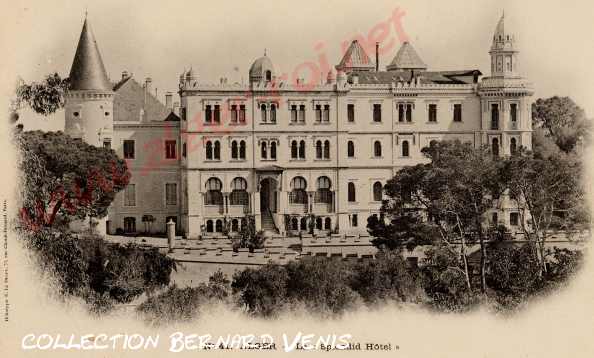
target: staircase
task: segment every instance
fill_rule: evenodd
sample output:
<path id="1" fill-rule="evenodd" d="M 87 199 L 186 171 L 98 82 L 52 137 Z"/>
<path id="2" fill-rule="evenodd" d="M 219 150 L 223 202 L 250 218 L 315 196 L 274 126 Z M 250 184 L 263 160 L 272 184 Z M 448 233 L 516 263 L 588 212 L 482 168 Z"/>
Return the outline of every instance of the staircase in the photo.
<path id="1" fill-rule="evenodd" d="M 274 222 L 271 211 L 266 210 L 265 211 L 261 213 L 262 225 L 262 230 L 266 232 L 266 231 L 274 233 L 278 233 L 278 231 L 274 223 Z"/>

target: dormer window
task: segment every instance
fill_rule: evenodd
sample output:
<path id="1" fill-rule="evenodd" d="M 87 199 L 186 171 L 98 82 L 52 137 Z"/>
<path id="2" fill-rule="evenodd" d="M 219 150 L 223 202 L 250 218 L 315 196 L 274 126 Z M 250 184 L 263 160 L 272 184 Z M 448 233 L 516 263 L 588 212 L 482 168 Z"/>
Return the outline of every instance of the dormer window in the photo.
<path id="1" fill-rule="evenodd" d="M 267 70 L 265 73 L 266 82 L 267 80 L 268 82 L 272 80 L 272 74 L 270 70 Z"/>

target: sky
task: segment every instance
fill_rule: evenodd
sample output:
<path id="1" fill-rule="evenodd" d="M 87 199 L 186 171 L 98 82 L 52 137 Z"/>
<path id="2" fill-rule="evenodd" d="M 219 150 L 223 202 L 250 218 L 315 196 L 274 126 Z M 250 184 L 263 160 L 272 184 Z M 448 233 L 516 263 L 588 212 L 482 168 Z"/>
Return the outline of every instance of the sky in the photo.
<path id="1" fill-rule="evenodd" d="M 130 71 L 139 82 L 150 76 L 162 102 L 165 91 L 176 92 L 179 74 L 185 69 L 192 68 L 201 83 L 217 83 L 222 76 L 232 82 L 247 81 L 250 64 L 266 51 L 278 74 L 285 73 L 290 77 L 305 77 L 311 63 L 320 64 L 320 55 L 333 66 L 340 61 L 343 43 L 359 36 L 368 39 L 375 26 L 384 26 L 388 30 L 380 46 L 394 45 L 380 56 L 380 68 L 384 68 L 396 54 L 404 33 L 431 70 L 479 69 L 487 76 L 490 70 L 488 53 L 493 33 L 501 14 L 505 10 L 506 26 L 516 34 L 521 71 L 535 86 L 535 98 L 557 95 L 569 96 L 585 109 L 588 116 L 594 116 L 594 101 L 590 89 L 594 79 L 594 43 L 591 39 L 593 6 L 590 2 L 498 1 L 308 1 L 246 1 L 236 2 L 221 0 L 204 4 L 193 1 L 157 1 L 127 2 L 106 0 L 92 3 L 59 0 L 50 2 L 32 1 L 11 2 L 1 25 L 0 46 L 6 46 L 1 72 L 4 84 L 13 83 L 18 75 L 26 81 L 37 81 L 53 71 L 68 76 L 86 12 L 97 41 L 109 76 L 114 81 L 120 78 L 122 70 Z M 63 111 L 49 118 L 40 118 L 25 111 L 22 116 L 27 128 L 58 129 L 63 125 Z M 397 33 L 390 18 L 395 11 L 403 12 L 400 21 L 403 32 Z M 374 56 L 372 47 L 368 54 Z"/>

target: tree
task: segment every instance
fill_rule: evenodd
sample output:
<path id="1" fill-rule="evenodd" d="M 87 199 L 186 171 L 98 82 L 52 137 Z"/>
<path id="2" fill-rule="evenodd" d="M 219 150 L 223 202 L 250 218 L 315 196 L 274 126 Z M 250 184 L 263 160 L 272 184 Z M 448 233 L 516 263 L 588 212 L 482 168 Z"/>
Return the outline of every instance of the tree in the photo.
<path id="1" fill-rule="evenodd" d="M 29 229 L 36 230 L 40 228 L 54 226 L 59 220 L 84 219 L 88 217 L 104 217 L 117 192 L 121 191 L 129 182 L 130 174 L 124 160 L 119 159 L 112 149 L 98 148 L 58 132 L 29 131 L 17 133 L 17 141 L 21 154 L 19 165 L 21 172 L 21 193 L 23 206 L 20 212 L 21 225 Z"/>
<path id="2" fill-rule="evenodd" d="M 431 162 L 401 169 L 386 185 L 386 193 L 389 198 L 382 206 L 382 214 L 391 222 L 386 227 L 383 220 L 373 226 L 370 231 L 373 235 L 379 235 L 379 239 L 373 243 L 377 244 L 393 242 L 392 247 L 398 247 L 407 241 L 439 241 L 454 251 L 454 241 L 460 242 L 460 256 L 463 263 L 468 288 L 471 288 L 466 257 L 466 244 L 468 240 L 477 240 L 481 248 L 481 290 L 486 291 L 485 272 L 487 254 L 486 244 L 490 231 L 485 230 L 485 219 L 487 211 L 493 208 L 493 198 L 503 192 L 501 169 L 501 161 L 490 153 L 487 147 L 475 148 L 469 143 L 462 143 L 458 140 L 435 143 L 421 151 Z"/>
<path id="3" fill-rule="evenodd" d="M 542 273 L 546 272 L 545 256 L 545 246 L 549 230 L 553 228 L 562 229 L 572 229 L 577 224 L 587 221 L 588 216 L 584 190 L 581 180 L 583 175 L 583 168 L 580 160 L 573 155 L 561 153 L 544 158 L 527 151 L 520 150 L 518 154 L 505 159 L 505 172 L 510 199 L 514 200 L 520 211 L 520 224 L 525 236 L 538 247 Z"/>
<path id="4" fill-rule="evenodd" d="M 561 150 L 567 153 L 572 152 L 580 141 L 588 139 L 591 128 L 591 122 L 585 116 L 584 110 L 577 105 L 571 98 L 554 96 L 546 99 L 537 99 L 532 106 L 532 116 L 533 128 L 543 128 L 547 136 L 550 136 Z"/>
<path id="5" fill-rule="evenodd" d="M 30 84 L 25 83 L 22 79 L 18 82 L 15 92 L 15 97 L 11 102 L 9 107 L 11 123 L 14 125 L 19 120 L 19 111 L 26 106 L 30 108 L 35 112 L 42 115 L 47 116 L 54 113 L 59 109 L 64 107 L 65 101 L 65 95 L 69 86 L 69 78 L 62 78 L 58 73 L 47 75 L 43 82 L 33 82 Z M 17 126 L 22 129 L 22 123 Z"/>

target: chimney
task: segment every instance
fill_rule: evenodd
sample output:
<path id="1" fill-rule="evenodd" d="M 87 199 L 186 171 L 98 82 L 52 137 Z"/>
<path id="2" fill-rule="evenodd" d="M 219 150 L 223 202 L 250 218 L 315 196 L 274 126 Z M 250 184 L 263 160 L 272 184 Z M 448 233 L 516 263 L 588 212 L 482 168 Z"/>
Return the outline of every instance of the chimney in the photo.
<path id="1" fill-rule="evenodd" d="M 128 71 L 124 70 L 123 72 L 122 70 L 122 80 L 124 80 L 128 78 L 129 76 L 129 75 Z"/>
<path id="2" fill-rule="evenodd" d="M 173 96 L 171 92 L 166 92 L 165 95 L 165 103 L 166 107 L 170 110 L 173 110 L 173 104 L 172 102 Z"/>
<path id="3" fill-rule="evenodd" d="M 375 50 L 376 64 L 376 72 L 380 71 L 379 70 L 379 42 L 376 42 Z"/>

